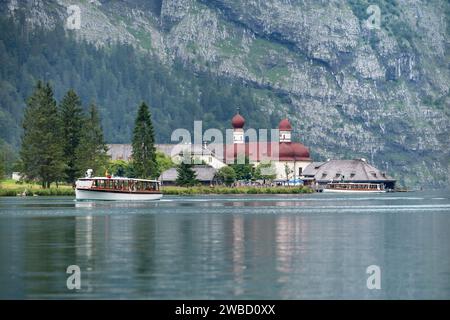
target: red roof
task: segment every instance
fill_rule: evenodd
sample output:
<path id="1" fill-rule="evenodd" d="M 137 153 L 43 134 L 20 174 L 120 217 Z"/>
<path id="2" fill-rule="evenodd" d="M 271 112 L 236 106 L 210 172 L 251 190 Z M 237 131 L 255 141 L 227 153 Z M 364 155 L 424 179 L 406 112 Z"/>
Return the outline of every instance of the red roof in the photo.
<path id="1" fill-rule="evenodd" d="M 280 121 L 279 126 L 279 130 L 286 131 L 291 131 L 292 129 L 292 127 L 288 119 L 284 119 Z"/>
<path id="2" fill-rule="evenodd" d="M 244 127 L 245 123 L 245 119 L 238 113 L 232 119 L 231 123 L 233 127 L 233 128 L 238 129 L 242 129 Z"/>

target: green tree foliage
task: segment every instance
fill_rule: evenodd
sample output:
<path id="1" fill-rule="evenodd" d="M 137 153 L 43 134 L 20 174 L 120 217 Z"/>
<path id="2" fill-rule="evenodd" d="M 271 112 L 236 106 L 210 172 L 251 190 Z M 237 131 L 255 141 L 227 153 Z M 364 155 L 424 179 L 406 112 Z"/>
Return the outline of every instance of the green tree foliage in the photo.
<path id="1" fill-rule="evenodd" d="M 239 164 L 231 164 L 230 166 L 235 172 L 235 176 L 236 180 L 244 180 L 248 181 L 252 179 L 254 174 L 254 169 L 253 165 L 249 163 L 249 161 L 248 157 L 245 157 L 245 163 Z"/>
<path id="2" fill-rule="evenodd" d="M 274 166 L 272 162 L 267 162 L 269 163 L 261 163 L 256 167 L 254 175 L 254 178 L 260 180 L 264 180 L 264 182 L 273 180 L 276 178 L 276 171 Z"/>
<path id="3" fill-rule="evenodd" d="M 195 171 L 192 168 L 192 164 L 190 163 L 186 163 L 186 161 L 183 161 L 178 165 L 177 170 L 177 175 L 176 184 L 180 186 L 193 186 L 197 184 L 198 184 Z"/>
<path id="4" fill-rule="evenodd" d="M 98 112 L 95 104 L 91 104 L 88 116 L 84 121 L 79 143 L 75 151 L 76 175 L 81 177 L 87 169 L 93 169 L 95 175 L 103 175 L 107 168 L 108 162 L 107 147 L 104 141 L 103 133 Z"/>
<path id="5" fill-rule="evenodd" d="M 0 181 L 4 178 L 5 172 L 5 164 L 4 155 L 2 154 L 0 154 Z"/>
<path id="6" fill-rule="evenodd" d="M 156 154 L 156 160 L 159 174 L 160 173 L 161 173 L 175 166 L 175 165 L 171 158 L 165 154 L 157 151 Z"/>
<path id="7" fill-rule="evenodd" d="M 57 107 L 50 84 L 44 84 L 39 80 L 34 92 L 28 100 L 23 122 L 23 134 L 20 155 L 23 166 L 23 173 L 28 179 L 40 181 L 44 188 L 49 187 L 51 183 L 61 181 L 64 177 L 64 172 L 66 168 L 63 155 L 63 145 L 61 125 Z"/>
<path id="8" fill-rule="evenodd" d="M 64 158 L 68 167 L 65 172 L 66 176 L 66 182 L 73 183 L 77 177 L 76 158 L 75 151 L 79 144 L 82 131 L 84 117 L 80 99 L 77 95 L 74 90 L 70 89 L 60 103 L 60 112 L 62 127 L 64 146 Z"/>
<path id="9" fill-rule="evenodd" d="M 16 171 L 14 167 L 14 165 L 17 161 L 18 160 L 17 153 L 15 153 L 13 148 L 8 144 L 0 140 L 0 160 L 2 161 L 3 165 L 3 173 L 5 174 L 9 174 L 14 171 Z"/>
<path id="10" fill-rule="evenodd" d="M 289 180 L 291 177 L 291 173 L 292 175 L 293 171 L 289 166 L 287 163 L 286 163 L 284 167 L 284 171 L 286 180 Z"/>
<path id="11" fill-rule="evenodd" d="M 110 160 L 108 166 L 107 171 L 111 174 L 115 176 L 124 177 L 134 177 L 133 167 L 131 162 L 128 162 L 124 160 Z"/>
<path id="12" fill-rule="evenodd" d="M 236 180 L 236 173 L 234 169 L 230 166 L 226 166 L 221 168 L 220 168 L 216 174 L 216 179 L 220 182 L 228 186 L 231 186 Z"/>
<path id="13" fill-rule="evenodd" d="M 155 142 L 153 125 L 151 119 L 151 115 L 148 106 L 143 102 L 139 107 L 135 123 L 135 126 L 133 134 L 132 147 L 132 151 L 133 165 L 135 173 L 139 178 L 155 178 L 159 176 L 156 159 L 156 150 L 154 144 Z"/>

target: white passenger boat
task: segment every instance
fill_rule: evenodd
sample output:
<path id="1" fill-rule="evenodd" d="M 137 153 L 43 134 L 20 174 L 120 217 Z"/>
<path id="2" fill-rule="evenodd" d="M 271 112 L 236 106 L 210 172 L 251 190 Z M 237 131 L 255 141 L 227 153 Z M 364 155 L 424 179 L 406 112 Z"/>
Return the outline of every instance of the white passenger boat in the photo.
<path id="1" fill-rule="evenodd" d="M 118 177 L 85 177 L 77 180 L 75 189 L 76 195 L 76 200 L 108 200 L 131 201 L 141 201 L 158 200 L 162 198 L 162 193 L 160 189 L 160 182 L 156 180 L 137 179 Z"/>
<path id="2" fill-rule="evenodd" d="M 372 183 L 357 183 L 335 182 L 331 182 L 333 183 L 328 183 L 322 191 L 324 192 L 345 193 L 383 193 L 387 191 L 384 187 L 384 184 Z"/>

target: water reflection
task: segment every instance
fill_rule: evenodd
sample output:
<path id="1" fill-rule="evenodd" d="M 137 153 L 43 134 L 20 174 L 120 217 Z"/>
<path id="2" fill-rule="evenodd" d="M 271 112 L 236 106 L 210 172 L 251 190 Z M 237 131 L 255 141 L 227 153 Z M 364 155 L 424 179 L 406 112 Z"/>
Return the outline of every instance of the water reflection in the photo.
<path id="1" fill-rule="evenodd" d="M 170 298 L 229 299 L 250 298 L 273 299 L 315 298 L 450 298 L 449 211 L 421 211 L 412 207 L 429 203 L 422 200 L 388 200 L 384 213 L 364 213 L 364 206 L 382 206 L 379 201 L 367 200 L 356 202 L 342 201 L 326 205 L 340 207 L 340 214 L 323 211 L 324 202 L 303 201 L 285 199 L 255 200 L 224 199 L 219 197 L 216 201 L 194 201 L 202 199 L 184 199 L 155 203 L 121 203 L 77 202 L 66 203 L 70 209 L 52 208 L 58 215 L 49 215 L 44 212 L 37 216 L 30 214 L 27 208 L 18 203 L 10 210 L 25 210 L 23 214 L 15 216 L 8 212 L 0 218 L 0 298 Z M 82 271 L 82 290 L 76 292 L 66 289 L 66 267 L 73 264 L 79 265 Z M 366 267 L 373 263 L 382 267 L 382 291 L 366 289 Z M 445 208 L 446 198 L 429 204 L 429 208 Z"/>

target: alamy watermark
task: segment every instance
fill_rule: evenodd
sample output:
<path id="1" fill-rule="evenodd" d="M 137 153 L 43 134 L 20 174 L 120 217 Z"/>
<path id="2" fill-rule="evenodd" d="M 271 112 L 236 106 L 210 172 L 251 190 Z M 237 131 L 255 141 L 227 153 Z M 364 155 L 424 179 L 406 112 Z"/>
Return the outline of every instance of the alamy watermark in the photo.
<path id="1" fill-rule="evenodd" d="M 381 11 L 378 5 L 371 5 L 367 7 L 366 12 L 369 16 L 366 21 L 366 25 L 368 29 L 377 29 L 377 30 L 381 29 Z"/>
<path id="2" fill-rule="evenodd" d="M 79 6 L 77 5 L 71 5 L 67 7 L 67 12 L 69 15 L 66 21 L 66 25 L 67 29 L 72 30 L 77 30 L 81 29 L 81 10 Z"/>
<path id="3" fill-rule="evenodd" d="M 262 164 L 269 164 L 273 161 L 278 161 L 280 153 L 280 136 L 284 133 L 278 129 L 261 129 L 257 130 L 252 128 L 246 129 L 225 129 L 225 137 L 221 130 L 214 128 L 210 128 L 203 132 L 202 121 L 194 121 L 194 125 L 193 136 L 190 130 L 179 128 L 173 131 L 171 137 L 171 142 L 179 142 L 172 148 L 171 157 L 176 159 L 179 156 L 180 162 L 188 164 L 202 164 L 201 156 L 206 152 L 211 155 L 227 164 L 246 164 L 247 161 L 252 162 L 258 162 Z M 269 166 L 260 168 L 266 171 L 262 174 L 273 174 L 274 169 Z M 198 153 L 201 157 L 195 157 Z"/>
<path id="4" fill-rule="evenodd" d="M 69 30 L 77 30 L 81 29 L 81 10 L 80 6 L 74 4 L 67 6 L 67 14 L 69 15 L 66 20 L 66 28 Z M 88 0 L 91 5 L 99 6 L 102 4 L 97 0 Z"/>
<path id="5" fill-rule="evenodd" d="M 366 285 L 369 290 L 377 289 L 380 290 L 381 288 L 381 270 L 379 266 L 377 265 L 371 265 L 367 267 L 366 272 L 370 276 L 367 278 Z"/>
<path id="6" fill-rule="evenodd" d="M 79 266 L 77 265 L 70 265 L 69 267 L 68 265 L 66 272 L 68 274 L 72 274 L 67 278 L 66 283 L 66 285 L 69 290 L 74 290 L 74 289 L 78 290 L 81 289 L 81 271 Z"/>

